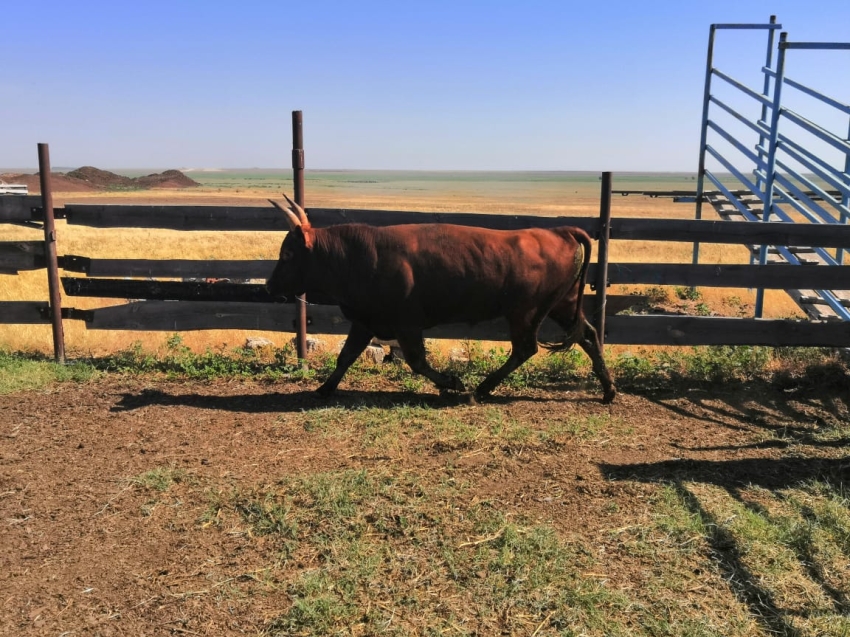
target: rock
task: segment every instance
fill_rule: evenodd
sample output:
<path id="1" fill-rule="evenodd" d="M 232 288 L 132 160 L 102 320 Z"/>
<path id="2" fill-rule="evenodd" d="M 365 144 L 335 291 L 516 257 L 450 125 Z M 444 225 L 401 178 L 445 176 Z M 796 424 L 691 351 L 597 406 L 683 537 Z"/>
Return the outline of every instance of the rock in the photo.
<path id="1" fill-rule="evenodd" d="M 306 339 L 306 353 L 311 354 L 319 351 L 323 348 L 323 344 L 321 340 L 315 337 L 309 336 Z M 294 338 L 289 342 L 293 349 L 297 351 L 297 338 Z"/>
<path id="2" fill-rule="evenodd" d="M 246 349 L 255 350 L 268 347 L 269 348 L 274 348 L 274 343 L 268 339 L 260 337 L 249 337 L 246 339 L 245 346 Z"/>

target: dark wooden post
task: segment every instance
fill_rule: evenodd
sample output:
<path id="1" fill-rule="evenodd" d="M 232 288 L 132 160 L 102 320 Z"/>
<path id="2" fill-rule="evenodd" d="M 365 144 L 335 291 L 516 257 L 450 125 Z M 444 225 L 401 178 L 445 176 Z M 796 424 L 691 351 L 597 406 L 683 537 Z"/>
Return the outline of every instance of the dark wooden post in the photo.
<path id="1" fill-rule="evenodd" d="M 49 297 L 55 361 L 64 363 L 65 359 L 64 337 L 61 302 L 60 285 L 56 244 L 56 235 L 50 175 L 51 172 L 48 143 L 38 143 L 38 152 L 41 196 L 44 221 L 45 252 L 48 276 Z"/>
<path id="2" fill-rule="evenodd" d="M 292 111 L 292 137 L 293 141 L 292 158 L 294 197 L 294 201 L 303 208 L 305 207 L 304 196 L 304 155 L 303 138 L 302 111 Z M 296 302 L 296 350 L 298 358 L 302 360 L 306 359 L 307 353 L 307 339 L 306 330 L 307 326 L 306 295 L 301 295 Z"/>
<path id="3" fill-rule="evenodd" d="M 605 332 L 605 318 L 608 276 L 608 259 L 611 212 L 612 172 L 603 172 L 601 180 L 600 211 L 600 220 L 598 242 L 596 279 L 595 283 L 596 291 L 595 317 L 594 324 L 599 336 L 600 344 L 604 344 Z"/>

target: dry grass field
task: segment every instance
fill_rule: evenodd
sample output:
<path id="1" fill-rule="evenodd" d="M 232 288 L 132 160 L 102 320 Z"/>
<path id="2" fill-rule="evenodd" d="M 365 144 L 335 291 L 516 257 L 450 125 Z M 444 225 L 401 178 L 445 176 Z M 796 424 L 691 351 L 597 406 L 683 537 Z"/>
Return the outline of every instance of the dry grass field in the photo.
<path id="1" fill-rule="evenodd" d="M 578 184 L 574 190 L 565 193 L 564 188 L 556 182 L 528 185 L 490 181 L 487 187 L 449 184 L 441 188 L 387 188 L 368 183 L 328 184 L 321 181 L 306 183 L 307 206 L 397 210 L 474 212 L 566 216 L 597 216 L 600 198 L 596 185 Z M 252 232 L 220 233 L 133 229 L 95 229 L 70 225 L 57 221 L 59 253 L 105 258 L 275 259 L 282 237 L 274 233 Z M 267 185 L 251 185 L 226 186 L 206 185 L 199 188 L 118 192 L 56 192 L 55 206 L 73 203 L 265 205 L 268 197 L 279 194 Z M 81 321 L 65 321 L 66 346 L 70 355 L 101 355 L 118 351 L 137 341 L 150 350 L 160 349 L 166 338 L 159 332 L 87 331 Z M 615 241 L 611 253 L 611 262 L 690 262 L 691 244 Z M 614 217 L 693 218 L 693 204 L 677 204 L 668 199 L 633 195 L 613 198 Z M 747 289 L 703 289 L 701 300 L 709 312 L 725 316 L 751 316 L 754 292 Z M 48 351 L 51 346 L 50 326 L 0 325 L 0 345 L 20 351 Z M 42 300 L 48 297 L 45 271 L 37 271 L 2 277 L 0 300 Z M 261 335 L 281 343 L 281 334 L 211 330 L 184 334 L 184 343 L 196 350 L 240 346 L 248 335 Z M 701 259 L 703 263 L 744 263 L 748 257 L 742 247 L 704 244 Z M 766 315 L 770 317 L 802 316 L 784 292 L 768 292 Z M 0 227 L 3 240 L 37 240 L 42 236 L 38 230 L 6 225 Z M 65 298 L 64 305 L 85 309 L 117 304 L 114 299 Z M 611 293 L 635 292 L 638 286 L 615 286 Z"/>

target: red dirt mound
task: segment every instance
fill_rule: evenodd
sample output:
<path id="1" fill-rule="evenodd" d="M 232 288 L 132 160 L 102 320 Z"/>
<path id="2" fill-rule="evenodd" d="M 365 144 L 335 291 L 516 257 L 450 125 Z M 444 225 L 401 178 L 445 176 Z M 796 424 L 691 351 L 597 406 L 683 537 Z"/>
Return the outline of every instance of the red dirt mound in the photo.
<path id="1" fill-rule="evenodd" d="M 167 170 L 161 173 L 157 173 L 140 177 L 133 180 L 137 187 L 146 188 L 175 188 L 198 187 L 198 183 L 181 172 L 177 170 Z"/>
<path id="2" fill-rule="evenodd" d="M 99 189 L 130 188 L 134 186 L 134 180 L 131 178 L 100 169 L 90 166 L 84 166 L 66 174 L 66 177 L 84 181 Z"/>
<path id="3" fill-rule="evenodd" d="M 181 188 L 198 187 L 198 183 L 177 170 L 168 170 L 161 173 L 156 173 L 137 178 L 131 178 L 93 167 L 85 166 L 66 173 L 51 173 L 51 184 L 54 192 L 88 192 L 100 190 L 116 190 L 166 188 Z M 22 173 L 5 173 L 0 176 L 6 183 L 26 184 L 31 195 L 40 193 L 39 173 L 30 174 Z"/>

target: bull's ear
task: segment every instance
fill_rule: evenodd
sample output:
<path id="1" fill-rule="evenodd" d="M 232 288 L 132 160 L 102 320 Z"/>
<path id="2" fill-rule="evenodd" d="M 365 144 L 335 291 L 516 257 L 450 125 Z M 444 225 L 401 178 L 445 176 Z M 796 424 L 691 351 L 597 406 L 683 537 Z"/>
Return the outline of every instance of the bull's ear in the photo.
<path id="1" fill-rule="evenodd" d="M 268 201 L 274 206 L 278 209 L 285 213 L 288 224 L 291 230 L 302 226 L 302 222 L 294 212 L 288 208 L 284 208 L 281 204 L 273 200 L 269 199 Z"/>
<path id="2" fill-rule="evenodd" d="M 310 227 L 310 223 L 303 208 L 293 201 L 284 193 L 283 195 L 290 207 L 297 215 L 300 221 L 302 226 Z"/>

